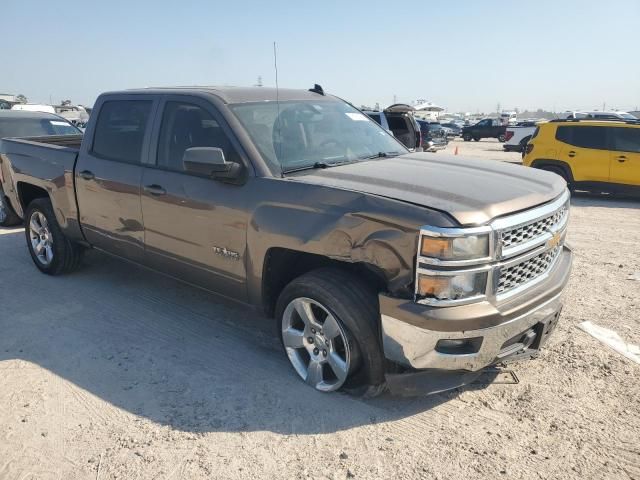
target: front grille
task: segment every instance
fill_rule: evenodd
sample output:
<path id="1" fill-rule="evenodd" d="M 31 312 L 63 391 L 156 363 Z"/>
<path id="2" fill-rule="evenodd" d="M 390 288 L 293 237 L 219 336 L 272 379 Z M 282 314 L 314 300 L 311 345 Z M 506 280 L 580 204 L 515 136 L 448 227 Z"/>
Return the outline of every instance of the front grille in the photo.
<path id="1" fill-rule="evenodd" d="M 565 204 L 555 212 L 544 218 L 510 229 L 502 231 L 500 235 L 501 244 L 503 249 L 513 247 L 524 243 L 541 236 L 550 231 L 564 222 L 568 213 L 568 206 Z"/>
<path id="2" fill-rule="evenodd" d="M 500 272 L 497 294 L 501 294 L 527 283 L 544 274 L 550 269 L 561 250 L 563 246 L 557 246 L 553 248 L 518 264 L 502 269 Z"/>

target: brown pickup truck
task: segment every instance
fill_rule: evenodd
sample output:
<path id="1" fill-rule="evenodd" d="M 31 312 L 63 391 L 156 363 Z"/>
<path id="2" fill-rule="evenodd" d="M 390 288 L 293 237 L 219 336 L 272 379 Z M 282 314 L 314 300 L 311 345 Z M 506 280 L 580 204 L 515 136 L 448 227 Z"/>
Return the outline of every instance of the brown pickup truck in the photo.
<path id="1" fill-rule="evenodd" d="M 425 383 L 431 391 L 453 388 L 470 380 L 485 367 L 514 358 L 524 358 L 540 350 L 557 322 L 573 256 L 564 241 L 569 213 L 569 195 L 563 179 L 551 173 L 502 163 L 412 152 L 353 106 L 316 88 L 309 91 L 226 87 L 146 89 L 101 94 L 84 136 L 5 139 L 0 145 L 0 172 L 5 199 L 26 223 L 26 243 L 37 269 L 54 276 L 77 268 L 85 248 L 94 248 L 162 272 L 231 299 L 263 309 L 275 321 L 286 354 L 299 377 L 320 391 L 346 390 L 374 395 L 386 386 Z"/>

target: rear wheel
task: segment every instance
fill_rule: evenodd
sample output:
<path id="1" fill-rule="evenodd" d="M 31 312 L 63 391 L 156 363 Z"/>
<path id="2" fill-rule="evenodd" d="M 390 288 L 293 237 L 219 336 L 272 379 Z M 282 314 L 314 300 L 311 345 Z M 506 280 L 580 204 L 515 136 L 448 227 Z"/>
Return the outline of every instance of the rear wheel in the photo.
<path id="1" fill-rule="evenodd" d="M 499 142 L 504 143 L 506 139 L 506 135 L 504 134 L 500 134 L 498 137 Z"/>
<path id="2" fill-rule="evenodd" d="M 81 262 L 83 248 L 67 239 L 62 232 L 55 217 L 50 199 L 40 198 L 30 202 L 25 216 L 26 224 L 25 232 L 28 248 L 34 263 L 39 270 L 46 274 L 57 275 L 75 270 Z"/>
<path id="3" fill-rule="evenodd" d="M 284 290 L 277 301 L 276 316 L 280 336 L 285 352 L 297 374 L 310 386 L 320 391 L 327 392 L 343 389 L 359 395 L 374 395 L 381 392 L 384 384 L 384 362 L 377 331 L 378 320 L 377 295 L 356 277 L 337 269 L 326 268 L 313 271 L 295 279 Z"/>

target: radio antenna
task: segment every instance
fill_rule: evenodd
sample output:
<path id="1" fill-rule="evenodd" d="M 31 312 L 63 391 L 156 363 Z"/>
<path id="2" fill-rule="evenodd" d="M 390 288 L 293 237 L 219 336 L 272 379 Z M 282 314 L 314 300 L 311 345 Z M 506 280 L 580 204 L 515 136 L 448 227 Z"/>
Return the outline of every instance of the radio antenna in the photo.
<path id="1" fill-rule="evenodd" d="M 276 94 L 277 116 L 276 121 L 277 125 L 278 149 L 277 156 L 279 161 L 281 158 L 282 147 L 281 126 L 279 96 L 278 70 L 277 65 L 277 48 L 275 40 L 273 43 L 274 68 L 275 72 Z"/>

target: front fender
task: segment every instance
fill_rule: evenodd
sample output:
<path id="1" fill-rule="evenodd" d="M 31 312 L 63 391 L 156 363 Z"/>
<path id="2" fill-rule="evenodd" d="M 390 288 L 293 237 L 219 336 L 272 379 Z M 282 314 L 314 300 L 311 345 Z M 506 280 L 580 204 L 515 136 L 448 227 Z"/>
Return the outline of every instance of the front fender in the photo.
<path id="1" fill-rule="evenodd" d="M 247 238 L 247 264 L 249 299 L 252 304 L 260 305 L 262 301 L 262 281 L 265 258 L 269 249 L 277 247 L 314 254 L 349 263 L 363 263 L 373 267 L 384 275 L 388 290 L 393 293 L 408 287 L 413 281 L 419 229 L 423 225 L 453 226 L 452 220 L 442 213 L 387 198 L 324 186 L 282 181 L 265 181 L 267 190 L 262 192 L 263 201 L 257 206 L 248 225 Z M 271 190 L 269 183 L 279 183 L 279 191 Z"/>

